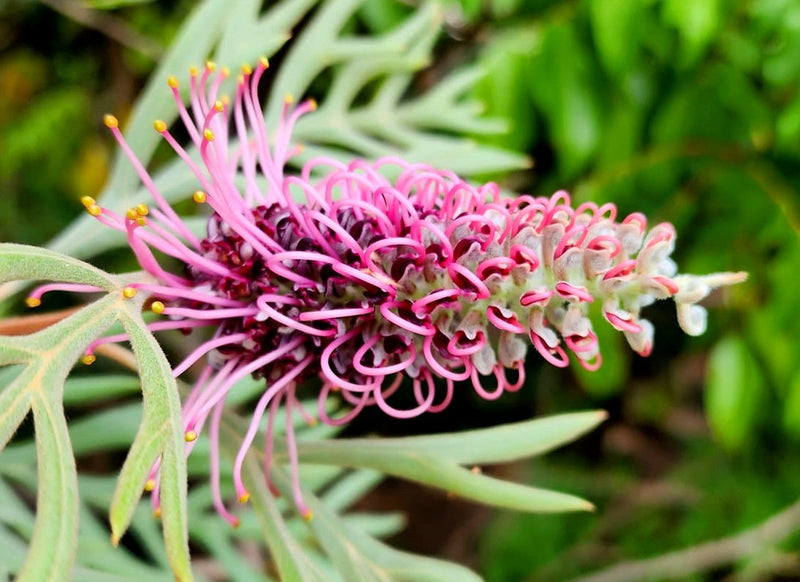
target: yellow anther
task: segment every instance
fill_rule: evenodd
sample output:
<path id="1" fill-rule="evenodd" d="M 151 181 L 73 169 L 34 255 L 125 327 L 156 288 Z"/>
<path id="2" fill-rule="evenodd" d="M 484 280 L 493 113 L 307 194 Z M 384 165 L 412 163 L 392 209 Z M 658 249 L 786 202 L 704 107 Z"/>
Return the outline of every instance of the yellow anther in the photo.
<path id="1" fill-rule="evenodd" d="M 210 142 L 214 140 L 214 133 L 209 129 L 205 129 L 203 133 L 204 138 L 205 140 Z"/>
<path id="2" fill-rule="evenodd" d="M 194 66 L 190 66 L 189 68 L 189 72 L 190 76 L 195 77 L 198 75 L 198 69 Z"/>
<path id="3" fill-rule="evenodd" d="M 194 193 L 192 197 L 195 202 L 199 204 L 205 203 L 207 199 L 207 196 L 205 192 L 199 190 L 195 192 Z"/>
<path id="4" fill-rule="evenodd" d="M 169 76 L 167 79 L 167 83 L 170 88 L 176 89 L 179 87 L 179 83 L 178 79 L 174 76 Z"/>
<path id="5" fill-rule="evenodd" d="M 244 85 L 245 81 L 244 75 L 238 75 L 237 77 L 237 81 L 238 85 Z"/>
<path id="6" fill-rule="evenodd" d="M 86 208 L 89 214 L 95 217 L 99 216 L 102 212 L 102 208 L 98 205 L 96 204 L 92 204 Z"/>
<path id="7" fill-rule="evenodd" d="M 160 519 L 162 515 L 162 511 L 161 508 L 158 508 L 154 510 L 153 515 L 155 519 Z"/>
<path id="8" fill-rule="evenodd" d="M 225 95 L 222 95 L 220 99 L 222 103 L 226 106 L 230 104 L 230 100 L 229 96 Z"/>
<path id="9" fill-rule="evenodd" d="M 295 149 L 296 147 L 297 154 L 301 154 L 304 152 L 304 148 L 305 149 L 303 144 L 296 144 Z"/>
<path id="10" fill-rule="evenodd" d="M 259 65 L 264 68 L 264 69 L 269 68 L 269 61 L 267 57 L 265 56 L 261 56 L 258 60 Z"/>
<path id="11" fill-rule="evenodd" d="M 139 203 L 135 208 L 136 212 L 141 216 L 146 216 L 149 214 L 149 210 L 148 206 L 144 203 Z"/>
<path id="12" fill-rule="evenodd" d="M 214 107 L 217 112 L 223 112 L 224 110 L 224 104 L 221 100 L 217 100 L 214 104 Z"/>
<path id="13" fill-rule="evenodd" d="M 250 498 L 250 496 L 249 492 L 245 492 L 239 496 L 238 500 L 240 504 L 243 504 L 248 502 Z"/>
<path id="14" fill-rule="evenodd" d="M 114 116 L 110 114 L 106 114 L 103 118 L 104 124 L 109 128 L 117 128 L 119 124 L 118 119 Z"/>
<path id="15" fill-rule="evenodd" d="M 317 109 L 318 105 L 315 99 L 311 98 L 308 101 L 309 107 L 311 111 L 315 111 Z"/>
<path id="16" fill-rule="evenodd" d="M 154 121 L 154 129 L 159 133 L 164 133 L 167 129 L 167 125 L 164 121 L 159 119 L 159 120 Z"/>
<path id="17" fill-rule="evenodd" d="M 230 73 L 230 69 L 227 67 L 222 67 L 220 71 L 220 72 L 223 76 L 227 78 L 228 77 Z"/>
<path id="18" fill-rule="evenodd" d="M 147 220 L 145 217 L 141 216 L 139 216 L 136 220 L 137 224 L 142 227 L 146 226 L 147 222 Z"/>
<path id="19" fill-rule="evenodd" d="M 216 64 L 212 61 L 208 60 L 210 61 L 206 61 L 206 65 L 205 63 L 206 69 L 210 72 L 214 72 L 216 69 Z"/>
<path id="20" fill-rule="evenodd" d="M 481 467 L 477 466 L 473 466 L 470 470 L 471 473 L 478 475 L 482 474 L 482 470 Z"/>
<path id="21" fill-rule="evenodd" d="M 292 95 L 288 94 L 284 96 L 284 101 L 286 105 L 290 105 L 294 102 L 294 98 Z"/>
<path id="22" fill-rule="evenodd" d="M 163 302 L 159 301 L 154 301 L 151 305 L 151 311 L 154 313 L 158 314 L 162 314 L 165 310 L 165 306 Z"/>
<path id="23" fill-rule="evenodd" d="M 314 516 L 313 512 L 309 509 L 304 512 L 302 516 L 303 518 L 306 522 L 310 522 L 312 521 Z"/>
<path id="24" fill-rule="evenodd" d="M 123 288 L 122 293 L 123 297 L 130 299 L 136 296 L 137 292 L 138 291 L 134 288 L 129 286 L 125 286 L 127 287 Z"/>
<path id="25" fill-rule="evenodd" d="M 147 492 L 151 492 L 155 489 L 156 485 L 156 481 L 155 480 L 151 478 L 146 481 L 144 485 L 144 490 Z"/>
<path id="26" fill-rule="evenodd" d="M 317 426 L 318 422 L 318 421 L 316 417 L 310 417 L 307 422 L 308 426 L 312 427 Z"/>
<path id="27" fill-rule="evenodd" d="M 83 206 L 86 208 L 96 204 L 96 203 L 95 199 L 90 196 L 82 196 L 80 200 Z"/>
<path id="28" fill-rule="evenodd" d="M 241 71 L 243 75 L 248 75 L 252 74 L 253 70 L 251 66 L 248 64 L 243 64 L 241 68 Z"/>
<path id="29" fill-rule="evenodd" d="M 86 354 L 81 357 L 81 362 L 85 365 L 89 365 L 93 364 L 96 360 L 96 359 L 95 355 L 91 354 Z"/>
<path id="30" fill-rule="evenodd" d="M 25 299 L 25 301 L 26 305 L 30 308 L 35 308 L 41 305 L 41 301 L 39 298 L 33 297 L 29 297 Z"/>
<path id="31" fill-rule="evenodd" d="M 135 208 L 129 208 L 126 212 L 126 217 L 130 220 L 137 220 L 139 216 Z"/>
<path id="32" fill-rule="evenodd" d="M 185 440 L 187 443 L 195 441 L 198 437 L 198 435 L 196 431 L 190 430 L 186 432 L 184 436 Z"/>
<path id="33" fill-rule="evenodd" d="M 241 524 L 240 520 L 238 518 L 234 518 L 231 524 L 233 528 L 239 528 Z"/>

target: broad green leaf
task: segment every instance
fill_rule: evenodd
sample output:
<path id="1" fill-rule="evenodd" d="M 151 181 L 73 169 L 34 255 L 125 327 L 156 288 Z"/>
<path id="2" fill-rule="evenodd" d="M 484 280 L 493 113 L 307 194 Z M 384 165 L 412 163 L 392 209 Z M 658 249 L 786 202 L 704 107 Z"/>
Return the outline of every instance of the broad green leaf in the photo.
<path id="1" fill-rule="evenodd" d="M 589 5 L 590 21 L 595 44 L 602 63 L 609 72 L 615 75 L 622 75 L 630 70 L 637 58 L 639 50 L 639 43 L 643 30 L 642 23 L 643 19 L 642 11 L 646 8 L 640 0 L 590 0 Z"/>
<path id="2" fill-rule="evenodd" d="M 712 350 L 709 358 L 706 382 L 705 405 L 710 425 L 719 441 L 725 448 L 733 451 L 747 448 L 748 440 L 752 437 L 758 414 L 758 406 L 762 399 L 764 387 L 764 380 L 757 362 L 742 338 L 736 335 L 729 335 L 718 343 Z"/>
<path id="3" fill-rule="evenodd" d="M 784 406 L 783 420 L 786 431 L 796 439 L 800 439 L 800 371 L 793 376 L 789 385 Z"/>

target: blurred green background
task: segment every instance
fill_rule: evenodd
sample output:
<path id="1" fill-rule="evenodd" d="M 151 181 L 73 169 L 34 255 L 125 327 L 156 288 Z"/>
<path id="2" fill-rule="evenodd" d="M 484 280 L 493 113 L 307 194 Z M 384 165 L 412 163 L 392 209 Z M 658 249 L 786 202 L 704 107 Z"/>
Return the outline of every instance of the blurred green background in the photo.
<path id="1" fill-rule="evenodd" d="M 508 133 L 475 139 L 530 155 L 533 167 L 511 176 L 487 176 L 514 190 L 542 195 L 566 187 L 577 200 L 614 201 L 623 213 L 643 211 L 652 223 L 673 221 L 679 234 L 675 257 L 683 272 L 750 271 L 749 282 L 708 298 L 710 329 L 702 338 L 686 338 L 677 327 L 672 304 L 656 305 L 645 314 L 657 327 L 655 351 L 647 360 L 631 354 L 620 334 L 598 325 L 605 361 L 601 371 L 590 375 L 574 368 L 563 373 L 529 360 L 529 387 L 491 406 L 466 396 L 444 415 L 402 425 L 401 431 L 449 430 L 590 407 L 606 408 L 612 416 L 602 429 L 570 448 L 530 464 L 495 469 L 519 479 L 579 494 L 597 503 L 597 514 L 561 516 L 496 515 L 467 504 L 424 504 L 425 493 L 391 482 L 365 504 L 406 507 L 412 518 L 408 531 L 394 543 L 471 564 L 493 581 L 564 580 L 618 563 L 650 557 L 730 535 L 761 522 L 800 497 L 800 318 L 796 316 L 800 293 L 800 3 L 796 0 L 463 0 L 449 6 L 436 62 L 420 75 L 420 84 L 430 84 L 458 65 L 477 61 L 486 73 L 473 91 L 485 104 L 487 115 L 509 119 Z M 193 2 L 128 0 L 2 0 L 0 14 L 0 240 L 43 244 L 80 211 L 79 197 L 101 191 L 114 147 L 101 125 L 102 112 L 126 112 Z M 799 536 L 791 535 L 782 544 L 682 580 L 800 580 Z M 359 25 L 368 33 L 390 29 L 415 6 L 393 0 L 366 0 Z M 398 431 L 384 420 L 367 414 L 351 432 Z"/>

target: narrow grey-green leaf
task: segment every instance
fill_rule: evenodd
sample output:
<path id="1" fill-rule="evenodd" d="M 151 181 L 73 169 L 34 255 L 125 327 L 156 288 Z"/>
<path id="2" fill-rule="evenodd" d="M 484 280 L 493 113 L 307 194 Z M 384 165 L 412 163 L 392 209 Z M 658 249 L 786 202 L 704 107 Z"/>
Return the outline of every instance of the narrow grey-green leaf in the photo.
<path id="1" fill-rule="evenodd" d="M 18 578 L 18 582 L 58 581 L 63 579 L 63 573 L 71 570 L 74 561 L 78 536 L 77 508 L 78 504 L 77 483 L 77 474 L 68 434 L 66 421 L 60 399 L 47 398 L 44 394 L 38 392 L 32 400 L 37 448 L 38 478 L 37 509 L 36 523 L 28 554 Z"/>

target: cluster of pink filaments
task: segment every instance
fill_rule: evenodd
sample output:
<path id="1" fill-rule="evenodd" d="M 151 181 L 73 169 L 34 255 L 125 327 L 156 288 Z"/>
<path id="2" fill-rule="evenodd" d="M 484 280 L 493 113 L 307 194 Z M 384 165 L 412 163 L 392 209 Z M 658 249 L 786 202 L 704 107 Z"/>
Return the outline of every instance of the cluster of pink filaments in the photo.
<path id="1" fill-rule="evenodd" d="M 156 202 L 152 210 L 142 203 L 121 216 L 84 198 L 86 209 L 102 223 L 126 233 L 131 248 L 152 280 L 131 287 L 153 296 L 152 310 L 169 318 L 150 324 L 152 330 L 212 327 L 213 335 L 173 370 L 176 377 L 205 356 L 206 364 L 183 408 L 188 450 L 205 425 L 209 423 L 215 507 L 228 521 L 237 522 L 224 506 L 219 490 L 218 431 L 225 398 L 238 381 L 252 374 L 266 383 L 234 463 L 233 480 L 241 502 L 249 496 L 241 477 L 244 458 L 264 422 L 267 464 L 273 455 L 273 425 L 280 406 L 285 406 L 287 443 L 299 511 L 310 516 L 300 494 L 292 417 L 294 409 L 310 419 L 297 400 L 296 386 L 311 377 L 320 379 L 318 415 L 327 424 L 345 423 L 367 406 L 377 406 L 396 419 L 445 409 L 458 383 L 472 387 L 482 398 L 494 399 L 525 384 L 524 363 L 529 343 L 551 364 L 564 368 L 572 355 L 581 366 L 593 370 L 601 364 L 599 346 L 588 315 L 590 304 L 643 356 L 651 352 L 653 327 L 639 315 L 642 307 L 657 299 L 675 297 L 684 330 L 695 335 L 704 329 L 704 310 L 695 304 L 714 285 L 732 282 L 733 276 L 678 277 L 670 256 L 676 234 L 670 224 L 659 224 L 647 232 L 645 216 L 632 214 L 617 222 L 615 206 L 586 203 L 573 208 L 566 192 L 547 198 L 502 196 L 496 185 L 473 186 L 452 173 L 394 158 L 346 163 L 321 157 L 308 162 L 297 176 L 285 173 L 285 161 L 299 150 L 289 142 L 298 117 L 315 109 L 313 100 L 294 106 L 288 98 L 274 136 L 268 137 L 256 88 L 267 64 L 263 59 L 254 70 L 244 67 L 233 103 L 216 95 L 227 74 L 208 64 L 203 72 L 192 71 L 189 109 L 183 105 L 176 79 L 169 80 L 182 121 L 203 162 L 198 165 L 159 120 L 154 127 L 186 163 L 201 186 L 193 198 L 213 209 L 205 239 L 192 233 L 160 193 L 124 140 L 113 116 L 105 120 Z M 339 392 L 351 410 L 334 419 L 325 412 L 330 392 Z M 181 275 L 162 269 L 152 250 L 177 258 L 187 266 Z M 413 405 L 402 409 L 388 402 L 406 377 Z M 157 466 L 149 483 L 157 488 Z"/>

